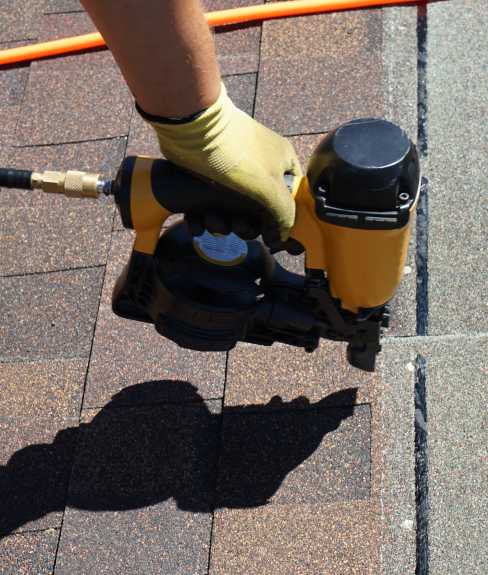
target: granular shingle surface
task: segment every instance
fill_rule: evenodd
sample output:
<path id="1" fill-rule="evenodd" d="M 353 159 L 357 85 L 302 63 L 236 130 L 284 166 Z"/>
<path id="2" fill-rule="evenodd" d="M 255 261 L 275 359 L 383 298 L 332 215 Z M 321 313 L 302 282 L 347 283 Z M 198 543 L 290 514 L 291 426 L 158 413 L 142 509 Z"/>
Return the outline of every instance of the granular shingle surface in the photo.
<path id="1" fill-rule="evenodd" d="M 203 573 L 207 567 L 212 519 L 211 515 L 219 423 L 218 402 L 185 406 L 163 406 L 111 409 L 119 404 L 116 397 L 103 410 L 86 412 L 83 419 L 82 437 L 71 477 L 68 499 L 69 508 L 65 518 L 60 545 L 59 572 L 64 574 L 127 573 Z M 142 383 L 124 391 L 123 395 L 138 394 L 138 388 L 149 384 Z"/>
<path id="2" fill-rule="evenodd" d="M 41 13 L 41 3 L 37 0 L 25 0 L 21 2 L 17 0 L 4 0 L 1 7 L 2 11 L 2 16 L 0 20 L 0 42 L 13 42 L 21 40 L 33 39 L 37 38 L 36 23 Z"/>
<path id="3" fill-rule="evenodd" d="M 280 20 L 264 23 L 260 67 L 256 105 L 256 118 L 279 132 L 291 135 L 327 131 L 354 117 L 381 116 L 383 112 L 381 43 L 382 29 L 382 14 L 378 9 Z"/>
<path id="4" fill-rule="evenodd" d="M 5 416 L 27 416 L 36 417 L 44 414 L 63 415 L 75 417 L 79 414 L 87 366 L 87 359 L 75 360 L 55 360 L 28 362 L 12 362 L 0 363 L 0 386 L 2 390 L 0 397 L 0 415 Z"/>
<path id="5" fill-rule="evenodd" d="M 75 357 L 87 357 L 90 353 L 92 339 L 102 281 L 103 270 L 98 268 L 84 270 L 57 272 L 27 276 L 15 276 L 0 278 L 0 304 L 2 311 L 2 322 L 0 326 L 0 359 L 54 357 L 70 356 Z"/>
<path id="6" fill-rule="evenodd" d="M 54 566 L 59 535 L 59 530 L 51 529 L 42 532 L 16 535 L 10 536 L 0 541 L 0 559 L 4 575 L 51 575 Z"/>
<path id="7" fill-rule="evenodd" d="M 87 206 L 67 209 L 59 208 L 50 208 L 42 204 L 40 208 L 7 208 L 2 210 L 0 217 L 0 239 L 3 255 L 2 275 L 17 275 L 31 273 L 54 271 L 64 269 L 99 266 L 106 263 L 113 219 L 113 207 Z M 62 242 L 60 238 L 67 238 Z"/>
<path id="8" fill-rule="evenodd" d="M 7 166 L 9 158 L 10 148 L 13 142 L 14 138 L 16 124 L 18 119 L 19 105 L 2 105 L 0 108 L 0 158 L 3 166 Z M 0 77 L 0 78 L 5 79 L 4 72 Z M 2 191 L 0 199 L 4 192 Z M 6 71 L 7 75 L 10 71 Z"/>
<path id="9" fill-rule="evenodd" d="M 2 496 L 0 503 L 0 538 L 15 531 L 29 531 L 57 527 L 61 525 L 70 470 L 76 444 L 78 419 L 49 415 L 47 413 L 40 416 L 0 416 L 0 431 L 2 438 L 0 450 L 0 481 Z"/>
<path id="10" fill-rule="evenodd" d="M 229 27 L 222 27 L 214 29 L 214 34 L 216 49 L 222 75 L 237 74 L 241 74 L 251 72 L 257 72 L 259 68 L 260 47 L 261 35 L 261 24 L 251 22 L 244 25 Z M 202 4 L 207 11 L 223 10 L 224 9 L 256 5 L 261 4 L 261 0 L 203 0 Z"/>
<path id="11" fill-rule="evenodd" d="M 75 12 L 84 10 L 83 8 L 79 1 L 80 0 L 45 0 L 44 12 L 49 14 L 52 13 Z"/>
<path id="12" fill-rule="evenodd" d="M 6 67 L 0 75 L 0 110 L 5 106 L 16 105 L 20 104 L 23 98 L 25 87 L 29 77 L 29 62 L 22 65 L 14 65 Z M 14 48 L 20 45 L 24 45 L 24 41 L 17 43 L 10 43 L 4 44 L 0 43 L 0 50 Z"/>
<path id="13" fill-rule="evenodd" d="M 75 142 L 127 135 L 132 109 L 129 92 L 110 53 L 103 51 L 98 53 L 69 55 L 65 58 L 34 62 L 31 66 L 30 77 L 17 128 L 16 145 L 21 146 Z"/>
<path id="14" fill-rule="evenodd" d="M 377 574 L 378 556 L 378 532 L 375 526 L 378 512 L 371 502 L 338 503 L 333 505 L 272 505 L 254 509 L 222 510 L 215 515 L 214 536 L 217 543 L 212 547 L 211 573 L 217 575 L 250 575 L 291 573 L 298 575 L 312 574 L 371 575 Z"/>
<path id="15" fill-rule="evenodd" d="M 60 39 L 66 36 L 66 30 L 70 30 L 70 35 L 74 36 L 91 33 L 95 31 L 94 24 L 86 13 L 67 12 L 69 13 L 54 14 L 50 13 L 41 17 L 38 29 L 39 41 L 48 41 Z"/>
<path id="16" fill-rule="evenodd" d="M 304 396 L 312 402 L 317 402 L 340 390 L 357 389 L 357 397 L 348 395 L 335 397 L 338 403 L 349 403 L 369 401 L 373 393 L 378 378 L 377 374 L 361 372 L 349 366 L 345 358 L 346 350 L 344 345 L 324 341 L 313 354 L 307 354 L 304 350 L 297 348 L 287 348 L 284 344 L 276 343 L 270 347 L 262 348 L 253 344 L 241 344 L 229 354 L 226 391 L 226 403 L 230 405 L 266 403 L 277 394 L 284 401 L 290 401 L 299 396 Z M 282 359 L 286 354 L 286 362 Z"/>
<path id="17" fill-rule="evenodd" d="M 242 407 L 226 408 L 224 413 L 217 502 L 219 507 L 239 508 L 256 507 L 267 504 L 289 505 L 322 504 L 351 499 L 368 499 L 370 494 L 370 415 L 368 406 L 327 407 L 328 398 L 299 409 L 293 409 L 294 404 L 301 401 L 282 402 L 276 397 L 267 404 Z"/>

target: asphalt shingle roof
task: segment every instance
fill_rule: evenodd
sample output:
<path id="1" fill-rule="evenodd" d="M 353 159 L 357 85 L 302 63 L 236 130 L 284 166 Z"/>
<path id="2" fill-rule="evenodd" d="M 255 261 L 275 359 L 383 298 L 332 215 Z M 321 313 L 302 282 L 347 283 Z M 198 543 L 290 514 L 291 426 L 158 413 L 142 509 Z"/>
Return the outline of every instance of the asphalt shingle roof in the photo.
<path id="1" fill-rule="evenodd" d="M 403 282 L 392 304 L 392 323 L 376 374 L 362 373 L 346 364 L 343 345 L 324 341 L 314 355 L 278 344 L 270 348 L 241 344 L 229 353 L 205 354 L 181 349 L 160 337 L 151 326 L 120 319 L 112 313 L 110 303 L 113 286 L 131 250 L 132 234 L 123 229 L 112 200 L 99 204 L 28 192 L 0 191 L 0 570 L 1 574 L 100 574 L 142 573 L 234 575 L 414 574 L 416 557 L 415 511 L 414 386 L 419 377 L 419 353 L 427 358 L 427 381 L 436 381 L 447 395 L 449 384 L 467 378 L 477 387 L 472 400 L 482 404 L 486 342 L 480 327 L 475 345 L 456 358 L 457 343 L 450 339 L 439 346 L 430 338 L 417 338 L 415 232 Z M 236 104 L 269 126 L 290 137 L 304 165 L 322 135 L 341 122 L 360 116 L 387 116 L 417 130 L 417 8 L 412 6 L 321 15 L 218 29 L 215 38 L 224 80 Z M 125 154 L 159 155 L 154 135 L 134 111 L 132 99 L 109 52 L 99 50 L 0 69 L 0 165 L 31 169 L 82 169 L 114 175 Z M 0 7 L 0 48 L 83 33 L 94 28 L 76 0 L 9 0 Z M 451 449 L 432 441 L 441 458 L 434 458 L 434 502 L 443 501 L 435 486 L 443 485 L 444 459 L 453 457 Z M 434 267 L 437 304 L 450 300 L 454 287 Z M 205 0 L 207 10 L 261 3 L 257 0 Z M 464 283 L 455 295 L 469 300 L 484 319 L 483 297 L 473 296 Z M 304 260 L 280 254 L 280 261 L 299 272 Z M 448 233 L 437 190 L 438 233 Z M 433 324 L 440 339 L 445 333 L 439 312 Z M 434 413 L 447 419 L 438 391 Z M 444 243 L 435 245 L 434 259 L 446 258 Z M 441 525 L 444 513 L 434 506 L 434 525 Z M 455 324 L 468 338 L 467 321 L 461 317 Z M 431 131 L 440 147 L 444 128 Z M 480 228 L 473 243 L 483 251 Z M 457 262 L 465 257 L 455 243 Z M 470 222 L 460 219 L 466 234 Z M 474 293 L 482 283 L 476 275 Z M 464 467 L 472 460 L 464 453 Z"/>

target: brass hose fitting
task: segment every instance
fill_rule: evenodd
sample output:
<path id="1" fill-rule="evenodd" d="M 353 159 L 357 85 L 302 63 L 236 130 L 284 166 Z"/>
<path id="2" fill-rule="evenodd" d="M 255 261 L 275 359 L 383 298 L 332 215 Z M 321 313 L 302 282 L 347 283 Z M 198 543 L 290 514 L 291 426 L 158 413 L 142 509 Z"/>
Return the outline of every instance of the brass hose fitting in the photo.
<path id="1" fill-rule="evenodd" d="M 69 197 L 80 198 L 85 197 L 97 199 L 102 194 L 110 195 L 111 182 L 103 179 L 99 174 L 70 170 L 66 172 L 51 171 L 37 172 L 33 172 L 31 178 L 32 189 L 36 189 L 41 190 L 47 193 L 55 193 L 62 194 Z"/>

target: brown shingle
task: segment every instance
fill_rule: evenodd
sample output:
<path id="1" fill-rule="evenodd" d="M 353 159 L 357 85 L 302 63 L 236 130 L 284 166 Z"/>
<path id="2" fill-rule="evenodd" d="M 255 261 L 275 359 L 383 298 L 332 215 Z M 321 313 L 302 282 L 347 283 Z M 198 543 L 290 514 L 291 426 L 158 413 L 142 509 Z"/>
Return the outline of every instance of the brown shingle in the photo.
<path id="1" fill-rule="evenodd" d="M 296 134 L 325 132 L 339 124 L 355 117 L 383 114 L 383 78 L 381 50 L 382 26 L 382 12 L 377 10 L 356 11 L 279 20 L 264 24 L 256 109 L 256 117 L 271 128 L 283 134 Z"/>
<path id="2" fill-rule="evenodd" d="M 212 517 L 210 512 L 214 486 L 219 424 L 218 405 L 202 404 L 187 406 L 160 406 L 149 408 L 124 408 L 85 412 L 83 420 L 82 437 L 73 468 L 57 566 L 61 573 L 77 574 L 102 572 L 107 574 L 132 573 L 186 575 L 192 573 L 205 573 L 207 568 Z"/>
<path id="3" fill-rule="evenodd" d="M 103 268 L 58 272 L 28 276 L 0 278 L 0 306 L 2 310 L 2 321 L 0 325 L 0 358 L 6 359 L 17 358 L 26 358 L 30 359 L 55 356 L 86 357 L 90 352 L 92 338 L 103 274 Z"/>
<path id="4" fill-rule="evenodd" d="M 39 25 L 39 41 L 47 41 L 86 34 L 96 31 L 94 24 L 87 14 L 83 12 L 70 12 L 68 13 L 50 13 L 41 17 Z"/>
<path id="5" fill-rule="evenodd" d="M 244 25 L 234 26 L 224 26 L 212 29 L 215 35 L 215 42 L 221 73 L 225 75 L 234 74 L 239 74 L 257 71 L 259 66 L 259 59 L 261 32 L 261 23 L 249 23 Z M 202 3 L 206 12 L 258 4 L 262 4 L 261 0 L 203 0 Z"/>
<path id="6" fill-rule="evenodd" d="M 9 162 L 8 161 L 10 153 L 10 146 L 12 145 L 14 137 L 16 124 L 18 119 L 19 106 L 14 105 L 10 106 L 0 106 L 0 167 L 8 167 Z M 3 189 L 0 198 L 0 203 L 4 194 L 4 193 Z"/>
<path id="7" fill-rule="evenodd" d="M 5 573 L 28 575 L 32 574 L 41 575 L 47 575 L 52 573 L 54 566 L 58 540 L 59 535 L 59 531 L 55 529 L 38 533 L 34 533 L 10 536 L 0 541 L 0 562 Z"/>
<path id="8" fill-rule="evenodd" d="M 378 553 L 378 534 L 377 522 L 378 512 L 370 501 L 329 505 L 271 505 L 253 509 L 223 510 L 217 512 L 214 523 L 210 573 L 217 575 L 271 575 L 289 573 L 295 575 L 327 574 L 342 575 L 372 575 L 377 573 Z"/>
<path id="9" fill-rule="evenodd" d="M 370 463 L 370 410 L 368 405 L 356 406 L 330 407 L 338 398 L 331 400 L 329 396 L 319 402 L 311 404 L 302 397 L 290 402 L 283 402 L 276 397 L 267 404 L 253 405 L 224 409 L 222 442 L 217 489 L 217 507 L 246 508 L 268 504 L 277 505 L 299 505 L 324 504 L 344 500 L 369 499 L 371 470 Z M 337 394 L 343 397 L 342 401 L 354 401 L 354 391 Z"/>
<path id="10" fill-rule="evenodd" d="M 1 276 L 52 271 L 72 268 L 102 265 L 106 263 L 113 219 L 113 206 L 94 206 L 88 199 L 86 207 L 72 208 L 68 209 L 47 207 L 33 208 L 5 208 L 0 213 L 0 242 L 2 253 L 2 262 L 0 266 Z"/>
<path id="11" fill-rule="evenodd" d="M 45 0 L 44 11 L 46 13 L 53 13 L 72 12 L 83 11 L 83 8 L 79 1 L 80 0 Z"/>
<path id="12" fill-rule="evenodd" d="M 0 500 L 0 534 L 4 535 L 17 531 L 60 527 L 65 503 L 67 487 L 76 440 L 78 419 L 69 419 L 53 416 L 41 415 L 34 418 L 32 416 L 0 417 L 0 432 L 2 439 L 0 443 L 0 461 L 2 472 L 2 496 Z"/>
<path id="13" fill-rule="evenodd" d="M 300 396 L 305 396 L 312 402 L 320 401 L 336 391 L 358 388 L 357 402 L 361 403 L 370 399 L 378 375 L 363 372 L 348 365 L 345 355 L 345 344 L 323 341 L 318 349 L 310 355 L 301 349 L 277 343 L 270 347 L 241 343 L 229 353 L 229 358 L 226 389 L 226 405 L 247 405 L 268 403 L 273 396 L 279 396 L 285 401 L 290 401 Z"/>
<path id="14" fill-rule="evenodd" d="M 17 105 L 21 103 L 24 93 L 25 88 L 29 75 L 29 63 L 19 63 L 0 67 L 0 107 L 7 106 Z M 16 42 L 7 44 L 0 44 L 0 51 L 6 49 L 14 48 L 25 44 L 25 42 Z"/>
<path id="15" fill-rule="evenodd" d="M 20 2 L 16 0 L 2 0 L 1 11 L 2 15 L 0 21 L 0 42 L 12 42 L 20 40 L 33 39 L 37 37 L 36 23 L 41 13 L 41 8 L 39 0 L 24 0 Z"/>
<path id="16" fill-rule="evenodd" d="M 16 145 L 23 146 L 74 142 L 122 136 L 127 136 L 133 105 L 129 91 L 109 51 L 102 51 L 80 55 L 72 55 L 45 61 L 38 61 L 32 64 L 29 82 L 18 125 Z"/>
<path id="17" fill-rule="evenodd" d="M 81 401 L 87 365 L 87 360 L 52 360 L 49 361 L 0 363 L 0 387 L 2 391 L 0 398 L 0 414 L 6 416 L 39 416 L 51 414 L 65 416 L 78 416 L 81 405 Z"/>

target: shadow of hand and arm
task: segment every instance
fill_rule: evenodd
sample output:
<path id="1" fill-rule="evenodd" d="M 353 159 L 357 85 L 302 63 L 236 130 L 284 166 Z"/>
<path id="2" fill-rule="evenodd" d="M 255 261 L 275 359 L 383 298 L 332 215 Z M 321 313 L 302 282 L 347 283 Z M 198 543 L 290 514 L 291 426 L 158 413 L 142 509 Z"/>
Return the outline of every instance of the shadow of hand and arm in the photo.
<path id="1" fill-rule="evenodd" d="M 55 440 L 52 444 L 36 444 L 27 446 L 13 454 L 6 466 L 0 467 L 0 538 L 10 533 L 16 529 L 30 522 L 41 518 L 50 513 L 64 509 L 67 484 L 71 468 L 73 453 L 77 438 L 78 428 L 67 428 L 57 433 Z"/>
<path id="2" fill-rule="evenodd" d="M 174 498 L 180 509 L 196 512 L 211 512 L 214 507 L 249 507 L 263 505 L 276 492 L 286 475 L 313 453 L 326 433 L 336 429 L 342 420 L 352 415 L 356 390 L 344 390 L 311 405 L 304 397 L 285 403 L 275 397 L 269 404 L 225 408 L 223 414 L 211 412 L 192 384 L 178 381 L 158 381 L 134 385 L 123 390 L 77 429 L 70 428 L 59 431 L 52 444 L 31 445 L 13 454 L 6 466 L 0 468 L 0 535 L 4 535 L 51 512 L 62 510 L 66 506 L 95 511 L 125 510 L 141 508 Z M 71 475 L 67 502 L 66 485 Z M 221 441 L 220 457 L 217 461 Z"/>
<path id="3" fill-rule="evenodd" d="M 315 403 L 310 403 L 307 398 L 301 397 L 289 402 L 283 402 L 280 397 L 273 398 L 268 404 L 229 408 L 224 411 L 223 443 L 217 494 L 217 506 L 236 508 L 254 507 L 266 504 L 275 495 L 286 476 L 312 455 L 321 443 L 325 435 L 337 429 L 343 420 L 353 415 L 357 389 L 347 389 L 330 395 Z"/>

